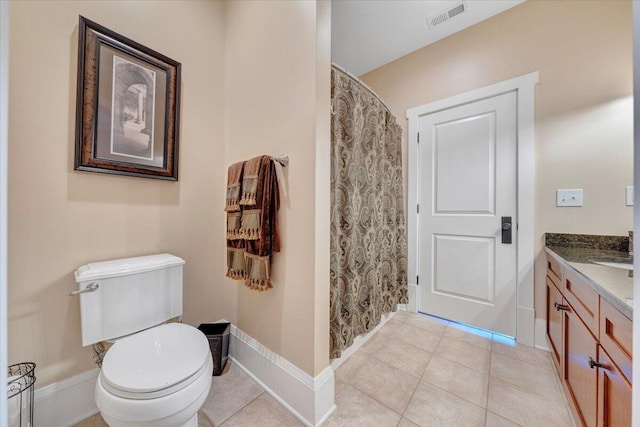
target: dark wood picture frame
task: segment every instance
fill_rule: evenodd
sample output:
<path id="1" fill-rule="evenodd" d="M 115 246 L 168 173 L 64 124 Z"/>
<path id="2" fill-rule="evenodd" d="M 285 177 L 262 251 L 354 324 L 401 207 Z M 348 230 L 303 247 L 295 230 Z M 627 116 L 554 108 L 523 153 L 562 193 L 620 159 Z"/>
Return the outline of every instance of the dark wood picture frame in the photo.
<path id="1" fill-rule="evenodd" d="M 80 15 L 79 20 L 78 68 L 76 117 L 76 129 L 75 170 L 88 171 L 178 181 L 178 152 L 181 64 L 155 51 L 110 30 Z"/>

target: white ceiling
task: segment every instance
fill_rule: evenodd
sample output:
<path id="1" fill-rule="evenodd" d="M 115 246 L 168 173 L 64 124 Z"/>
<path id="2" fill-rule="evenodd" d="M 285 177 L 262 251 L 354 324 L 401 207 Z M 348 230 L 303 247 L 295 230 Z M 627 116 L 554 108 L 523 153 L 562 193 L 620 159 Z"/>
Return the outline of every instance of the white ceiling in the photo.
<path id="1" fill-rule="evenodd" d="M 427 18 L 445 11 L 464 0 L 332 0 L 332 61 L 356 75 L 361 75 L 416 50 L 491 17 L 523 2 L 525 0 L 466 0 L 464 12 L 431 29 L 427 23 Z"/>

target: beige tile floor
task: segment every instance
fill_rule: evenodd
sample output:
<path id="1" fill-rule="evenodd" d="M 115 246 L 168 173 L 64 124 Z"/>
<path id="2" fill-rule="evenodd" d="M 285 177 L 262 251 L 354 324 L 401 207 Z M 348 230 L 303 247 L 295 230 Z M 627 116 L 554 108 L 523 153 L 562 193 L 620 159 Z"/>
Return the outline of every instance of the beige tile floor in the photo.
<path id="1" fill-rule="evenodd" d="M 381 330 L 336 370 L 336 410 L 324 425 L 328 427 L 340 426 L 411 427 L 513 427 L 573 427 L 573 422 L 548 352 L 516 344 L 503 337 L 427 316 L 398 312 Z M 302 424 L 237 366 L 230 363 L 222 375 L 213 379 L 211 395 L 200 411 L 199 427 L 302 426 Z M 77 427 L 101 427 L 106 426 L 98 414 L 80 423 Z"/>

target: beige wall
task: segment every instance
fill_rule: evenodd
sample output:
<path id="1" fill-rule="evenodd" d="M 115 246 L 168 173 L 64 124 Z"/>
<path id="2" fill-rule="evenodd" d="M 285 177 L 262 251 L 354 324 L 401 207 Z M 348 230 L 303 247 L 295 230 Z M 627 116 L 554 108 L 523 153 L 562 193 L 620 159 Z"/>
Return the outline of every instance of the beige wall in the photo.
<path id="1" fill-rule="evenodd" d="M 225 178 L 224 163 L 224 41 L 223 4 L 218 2 L 71 2 L 11 2 L 9 166 L 9 362 L 34 361 L 38 366 L 38 388 L 92 368 L 91 351 L 81 347 L 78 299 L 66 295 L 76 288 L 72 272 L 86 262 L 163 252 L 173 253 L 186 259 L 184 278 L 184 321 L 195 324 L 228 316 L 233 290 L 223 285 L 224 247 L 222 205 Z M 73 171 L 78 18 L 80 14 L 183 63 L 179 183 Z"/>
<path id="2" fill-rule="evenodd" d="M 81 347 L 78 299 L 66 295 L 76 288 L 72 271 L 87 262 L 169 251 L 185 259 L 184 321 L 193 325 L 225 318 L 312 376 L 328 366 L 328 255 L 315 257 L 328 251 L 328 170 L 329 110 L 330 2 L 207 2 L 157 1 L 100 2 L 88 1 L 52 2 L 16 1 L 11 3 L 9 167 L 9 363 L 28 360 L 38 363 L 38 388 L 93 368 L 90 349 Z M 183 63 L 180 144 L 180 181 L 172 182 L 73 171 L 78 18 L 80 14 Z M 274 290 L 262 293 L 252 292 L 242 284 L 225 278 L 224 204 L 226 165 L 263 153 L 291 155 L 291 166 L 284 171 L 289 190 L 281 208 L 282 252 L 275 256 L 273 266 Z"/>
<path id="3" fill-rule="evenodd" d="M 316 253 L 323 245 L 315 235 L 328 236 L 329 223 L 320 209 L 328 207 L 328 193 L 323 206 L 316 206 L 316 180 L 329 182 L 328 172 L 316 171 L 316 159 L 325 164 L 323 146 L 329 142 L 329 100 L 329 51 L 328 17 L 329 3 L 276 1 L 245 1 L 226 3 L 226 143 L 225 148 L 227 165 L 262 153 L 276 155 L 287 153 L 290 157 L 290 165 L 284 171 L 288 195 L 282 199 L 279 220 L 281 234 L 282 252 L 273 257 L 272 267 L 273 289 L 264 293 L 258 293 L 227 279 L 226 285 L 237 290 L 237 325 L 244 331 L 309 374 L 316 375 L 328 365 L 328 262 L 316 264 Z M 317 103 L 324 103 L 324 110 L 317 109 Z"/>
<path id="4" fill-rule="evenodd" d="M 541 253 L 543 234 L 549 232 L 625 235 L 632 227 L 632 208 L 625 206 L 624 187 L 632 184 L 632 18 L 630 1 L 536 1 L 532 0 L 364 75 L 362 79 L 382 97 L 402 122 L 407 109 L 535 71 L 540 71 L 540 82 L 536 87 L 535 211 L 536 269 L 536 317 L 544 317 L 544 257 Z M 559 188 L 584 188 L 584 208 L 555 208 L 555 191 Z M 404 152 L 406 161 L 406 123 Z"/>

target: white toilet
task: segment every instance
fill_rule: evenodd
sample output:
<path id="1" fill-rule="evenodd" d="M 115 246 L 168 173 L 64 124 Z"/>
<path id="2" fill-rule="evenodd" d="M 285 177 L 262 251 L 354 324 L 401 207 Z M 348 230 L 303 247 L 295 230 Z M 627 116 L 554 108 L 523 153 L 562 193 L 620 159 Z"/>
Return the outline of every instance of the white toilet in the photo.
<path id="1" fill-rule="evenodd" d="M 83 347 L 107 340 L 115 341 L 104 357 L 95 392 L 96 403 L 105 422 L 110 426 L 197 427 L 197 413 L 208 395 L 211 385 L 213 365 L 207 338 L 194 327 L 179 323 L 162 323 L 168 320 L 182 315 L 182 272 L 184 261 L 170 253 L 86 264 L 77 269 L 75 274 L 80 296 Z"/>

